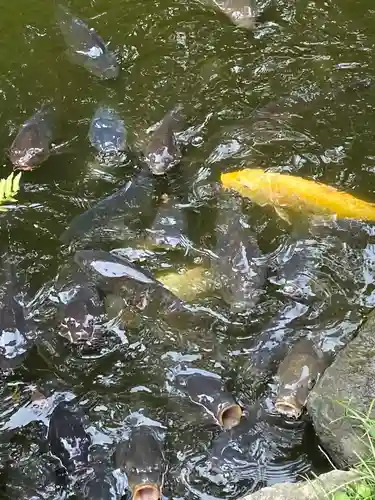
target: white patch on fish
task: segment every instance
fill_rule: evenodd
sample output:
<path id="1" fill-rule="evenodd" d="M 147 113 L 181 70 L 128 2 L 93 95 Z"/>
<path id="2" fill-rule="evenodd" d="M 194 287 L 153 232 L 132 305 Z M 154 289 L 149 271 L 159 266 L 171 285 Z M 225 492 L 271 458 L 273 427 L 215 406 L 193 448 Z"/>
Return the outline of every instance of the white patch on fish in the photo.
<path id="1" fill-rule="evenodd" d="M 307 379 L 310 373 L 309 367 L 306 365 L 302 368 L 300 377 L 297 381 L 292 384 L 285 384 L 285 388 L 293 390 L 293 391 L 297 389 L 302 380 Z"/>
<path id="2" fill-rule="evenodd" d="M 101 57 L 104 53 L 102 49 L 98 46 L 93 46 L 87 51 L 85 51 L 77 50 L 76 53 L 79 54 L 90 57 L 91 58 L 97 58 Z"/>
<path id="3" fill-rule="evenodd" d="M 71 300 L 75 297 L 80 290 L 80 288 L 77 284 L 77 286 L 73 287 L 67 291 L 62 291 L 57 294 L 60 300 L 63 304 L 69 304 Z"/>
<path id="4" fill-rule="evenodd" d="M 17 356 L 26 352 L 27 343 L 24 337 L 16 327 L 14 330 L 6 329 L 8 330 L 2 330 L 0 337 L 0 348 L 4 356 L 9 359 L 13 358 Z"/>
<path id="5" fill-rule="evenodd" d="M 60 438 L 60 440 L 65 450 L 69 453 L 69 457 L 74 460 L 74 458 L 81 455 L 81 451 L 80 444 L 82 440 L 79 438 L 73 437 L 69 439 L 69 440 L 65 438 Z"/>
<path id="6" fill-rule="evenodd" d="M 105 261 L 97 260 L 93 260 L 90 264 L 95 270 L 103 276 L 116 278 L 119 277 L 128 277 L 144 283 L 154 283 L 153 280 L 142 273 L 133 268 L 124 266 L 123 264 Z"/>

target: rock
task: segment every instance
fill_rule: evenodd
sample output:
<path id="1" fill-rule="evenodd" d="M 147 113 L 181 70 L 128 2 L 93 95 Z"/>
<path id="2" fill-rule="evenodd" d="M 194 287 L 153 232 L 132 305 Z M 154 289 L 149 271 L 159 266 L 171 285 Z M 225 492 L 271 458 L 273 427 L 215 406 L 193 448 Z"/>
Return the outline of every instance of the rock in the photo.
<path id="1" fill-rule="evenodd" d="M 308 413 L 312 418 L 315 430 L 321 441 L 322 445 L 333 462 L 340 468 L 353 465 L 359 462 L 359 457 L 364 457 L 368 451 L 366 439 L 363 439 L 363 429 L 347 413 L 347 409 L 351 408 L 359 412 L 367 413 L 374 398 L 375 386 L 375 311 L 371 312 L 367 320 L 359 329 L 357 336 L 341 350 L 332 364 L 326 371 L 311 393 L 307 405 Z M 372 406 L 370 417 L 375 419 L 375 408 Z"/>
<path id="2" fill-rule="evenodd" d="M 256 492 L 244 496 L 239 500 L 327 500 L 328 497 L 327 493 L 339 490 L 341 486 L 355 480 L 358 474 L 354 471 L 333 470 L 333 471 L 320 475 L 317 479 L 298 483 L 286 483 L 276 484 L 270 487 L 266 487 Z"/>

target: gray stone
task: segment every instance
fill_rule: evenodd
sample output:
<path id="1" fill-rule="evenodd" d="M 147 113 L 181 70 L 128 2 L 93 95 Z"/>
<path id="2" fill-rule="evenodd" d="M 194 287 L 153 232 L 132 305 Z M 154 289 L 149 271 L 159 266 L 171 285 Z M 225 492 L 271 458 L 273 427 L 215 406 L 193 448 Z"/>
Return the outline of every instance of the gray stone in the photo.
<path id="1" fill-rule="evenodd" d="M 364 413 L 368 412 L 371 404 L 375 397 L 375 311 L 372 311 L 367 320 L 359 329 L 356 337 L 341 350 L 332 364 L 326 371 L 311 393 L 307 406 L 308 411 L 313 420 L 315 430 L 321 441 L 323 447 L 334 463 L 341 468 L 358 463 L 360 457 L 364 457 L 368 450 L 368 443 L 363 437 L 363 430 L 356 421 L 348 417 L 348 408 Z M 375 408 L 371 408 L 371 418 L 375 418 Z"/>
<path id="2" fill-rule="evenodd" d="M 254 493 L 244 496 L 239 500 L 326 500 L 329 498 L 328 493 L 332 493 L 340 490 L 347 484 L 352 482 L 359 476 L 354 470 L 348 471 L 334 470 L 323 475 L 314 480 L 297 483 L 283 483 L 264 488 Z"/>

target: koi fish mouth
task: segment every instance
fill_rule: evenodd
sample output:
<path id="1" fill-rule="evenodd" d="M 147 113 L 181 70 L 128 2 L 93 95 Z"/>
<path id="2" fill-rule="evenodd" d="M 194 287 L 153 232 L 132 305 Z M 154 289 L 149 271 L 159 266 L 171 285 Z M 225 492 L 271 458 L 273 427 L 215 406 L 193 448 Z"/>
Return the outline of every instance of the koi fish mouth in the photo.
<path id="1" fill-rule="evenodd" d="M 285 416 L 290 418 L 297 419 L 301 416 L 303 412 L 303 408 L 297 403 L 293 397 L 287 397 L 276 400 L 275 407 L 278 413 Z"/>
<path id="2" fill-rule="evenodd" d="M 14 170 L 31 170 L 40 163 L 42 162 L 42 155 L 45 154 L 45 150 L 41 148 L 32 148 L 25 152 L 19 151 L 13 152 L 13 155 L 11 155 L 11 159 L 13 166 Z"/>
<path id="3" fill-rule="evenodd" d="M 218 416 L 219 423 L 224 427 L 224 429 L 228 430 L 234 427 L 239 424 L 242 416 L 242 411 L 241 407 L 237 404 L 234 404 L 227 406 L 221 410 Z"/>
<path id="4" fill-rule="evenodd" d="M 18 163 L 13 166 L 13 170 L 20 170 L 29 171 L 33 170 L 34 167 L 24 164 L 20 164 Z"/>
<path id="5" fill-rule="evenodd" d="M 159 500 L 161 497 L 161 488 L 155 484 L 142 484 L 144 485 L 139 485 L 134 488 L 133 496 L 133 500 Z"/>

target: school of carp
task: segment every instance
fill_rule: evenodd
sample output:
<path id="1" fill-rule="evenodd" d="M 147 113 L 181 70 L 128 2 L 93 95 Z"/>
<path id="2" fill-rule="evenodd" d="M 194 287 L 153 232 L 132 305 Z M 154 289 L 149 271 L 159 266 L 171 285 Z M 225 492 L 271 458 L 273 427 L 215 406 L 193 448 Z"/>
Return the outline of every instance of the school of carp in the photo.
<path id="1" fill-rule="evenodd" d="M 291 225 L 302 220 L 313 225 L 323 219 L 334 224 L 348 220 L 375 221 L 375 204 L 311 179 L 250 167 L 221 173 L 219 178 L 209 184 L 217 204 L 215 240 L 210 251 L 190 241 L 179 199 L 158 191 L 158 182 L 179 167 L 185 150 L 178 138 L 188 123 L 190 110 L 179 103 L 168 111 L 142 144 L 130 145 L 127 128 L 118 111 L 100 103 L 89 127 L 88 135 L 90 143 L 102 157 L 112 162 L 121 161 L 121 155 L 129 150 L 140 158 L 142 167 L 128 183 L 75 217 L 61 235 L 60 242 L 73 252 L 39 305 L 37 296 L 32 302 L 41 315 L 51 310 L 55 328 L 68 345 L 85 353 L 94 353 L 106 344 L 106 331 L 116 331 L 118 335 L 146 324 L 183 350 L 189 348 L 190 339 L 199 338 L 208 344 L 217 324 L 225 324 L 225 317 L 206 308 L 193 305 L 197 297 L 215 294 L 225 303 L 230 320 L 240 318 L 253 310 L 265 295 L 265 284 L 268 275 L 267 264 L 254 234 L 244 220 L 242 205 L 248 201 L 260 207 L 270 206 L 281 219 Z M 72 491 L 84 498 L 121 498 L 128 490 L 134 500 L 160 500 L 163 495 L 163 487 L 168 468 L 164 447 L 168 434 L 168 423 L 152 420 L 136 412 L 127 418 L 128 435 L 119 435 L 111 458 L 113 467 L 127 477 L 122 489 L 116 489 L 106 472 L 108 456 L 93 460 L 92 436 L 84 425 L 84 415 L 74 399 L 50 403 L 52 399 L 35 387 L 31 395 L 33 411 L 47 414 L 47 441 L 50 452 L 60 461 L 56 471 L 56 481 L 63 491 Z M 274 376 L 277 381 L 277 393 L 274 402 L 275 416 L 292 422 L 302 418 L 310 392 L 333 358 L 312 338 L 277 338 L 272 325 L 261 334 L 256 346 L 249 346 L 249 377 L 262 381 Z M 190 356 L 173 358 L 159 353 L 160 361 L 166 374 L 165 383 L 172 400 L 182 399 L 202 410 L 207 420 L 221 429 L 222 433 L 212 447 L 213 456 L 230 433 L 241 432 L 248 421 L 256 420 L 256 410 L 243 408 L 218 374 L 200 368 Z M 116 79 L 121 71 L 115 55 L 97 32 L 60 4 L 56 10 L 56 19 L 67 48 L 66 54 L 70 61 L 103 80 Z M 46 102 L 21 126 L 7 153 L 15 171 L 32 171 L 58 154 L 63 154 L 67 144 L 54 145 L 56 110 L 52 102 Z M 4 373 L 20 365 L 29 345 L 29 334 L 36 326 L 15 298 L 17 286 L 14 270 L 5 254 L 3 258 L 3 276 L 7 285 L 0 312 L 2 334 L 0 364 Z M 187 266 L 180 275 L 165 268 L 153 273 L 142 265 L 156 247 L 171 253 L 178 249 L 198 258 L 197 264 Z M 241 1 L 215 2 L 215 6 L 240 28 L 251 29 L 255 24 L 257 15 L 255 5 Z M 309 280 L 294 288 L 288 285 L 289 274 L 285 280 L 284 291 L 292 300 L 278 318 L 288 317 L 288 309 L 299 309 L 295 317 L 304 316 L 304 288 L 314 286 Z M 129 234 L 130 248 L 108 248 L 108 239 L 120 227 L 122 234 Z M 96 247 L 76 247 L 93 235 L 106 242 L 106 250 Z M 284 347 L 276 360 L 268 347 L 272 342 Z M 300 263 L 293 264 L 293 273 L 299 273 L 307 266 L 303 257 Z M 306 298 L 319 295 L 319 290 L 307 290 Z M 149 346 L 151 356 L 157 341 Z M 36 494 L 37 488 L 34 484 L 30 491 Z"/>

